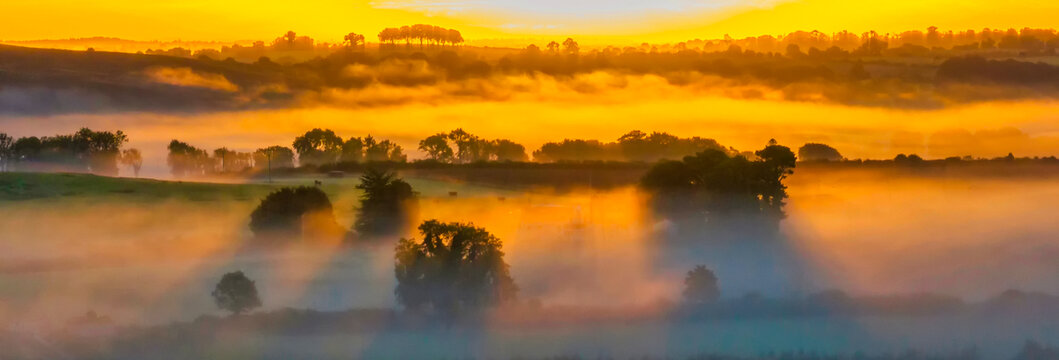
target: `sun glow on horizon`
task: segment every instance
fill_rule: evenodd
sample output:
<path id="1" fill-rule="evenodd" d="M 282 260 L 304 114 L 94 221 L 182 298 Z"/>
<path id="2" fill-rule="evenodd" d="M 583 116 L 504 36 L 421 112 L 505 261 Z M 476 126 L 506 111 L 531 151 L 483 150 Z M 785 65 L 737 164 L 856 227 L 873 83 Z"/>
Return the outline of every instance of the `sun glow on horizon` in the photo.
<path id="1" fill-rule="evenodd" d="M 326 42 L 340 42 L 343 35 L 351 31 L 366 34 L 370 42 L 382 28 L 415 23 L 426 23 L 461 30 L 470 44 L 518 47 L 556 37 L 573 36 L 585 45 L 636 44 L 643 42 L 676 42 L 698 38 L 742 37 L 785 33 L 799 30 L 833 32 L 842 30 L 896 32 L 933 26 L 955 30 L 991 28 L 1051 27 L 1054 23 L 1049 15 L 1059 11 L 1059 4 L 1034 0 L 1018 0 L 1001 6 L 983 2 L 959 2 L 950 0 L 845 2 L 834 0 L 803 0 L 707 1 L 669 0 L 646 3 L 633 1 L 533 2 L 507 0 L 498 2 L 474 1 L 443 2 L 418 0 L 365 1 L 312 0 L 293 5 L 275 0 L 212 2 L 191 0 L 144 3 L 127 0 L 114 0 L 85 3 L 62 0 L 42 0 L 8 4 L 0 19 L 5 25 L 0 40 L 15 41 L 103 36 L 137 40 L 171 41 L 176 39 L 214 41 L 269 40 L 290 29 Z"/>

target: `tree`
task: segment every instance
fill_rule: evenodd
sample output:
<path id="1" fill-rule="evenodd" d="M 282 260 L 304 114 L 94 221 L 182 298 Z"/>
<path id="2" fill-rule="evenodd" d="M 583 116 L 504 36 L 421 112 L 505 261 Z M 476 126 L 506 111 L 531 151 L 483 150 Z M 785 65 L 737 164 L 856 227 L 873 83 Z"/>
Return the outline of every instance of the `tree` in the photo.
<path id="1" fill-rule="evenodd" d="M 342 139 L 329 129 L 314 128 L 303 135 L 295 138 L 293 143 L 293 147 L 298 154 L 299 161 L 302 165 L 311 164 L 322 164 L 337 162 L 341 154 L 343 143 Z"/>
<path id="2" fill-rule="evenodd" d="M 340 160 L 343 162 L 360 162 L 364 160 L 364 141 L 358 137 L 351 137 L 344 142 L 342 146 Z"/>
<path id="3" fill-rule="evenodd" d="M 297 38 L 297 34 L 293 31 L 288 31 L 283 37 L 283 38 L 286 42 L 288 46 L 288 48 L 293 49 L 295 45 Z"/>
<path id="4" fill-rule="evenodd" d="M 245 312 L 250 311 L 261 306 L 262 304 L 254 281 L 250 280 L 242 271 L 237 271 L 224 274 L 211 293 L 217 306 L 222 310 L 228 311 L 235 315 L 239 315 Z"/>
<path id="5" fill-rule="evenodd" d="M 132 168 L 135 177 L 138 177 L 143 161 L 141 154 L 139 150 L 134 148 L 130 148 L 122 151 L 122 154 L 120 159 L 121 163 Z"/>
<path id="6" fill-rule="evenodd" d="M 428 137 L 420 141 L 418 149 L 426 153 L 433 160 L 444 163 L 451 163 L 454 158 L 454 151 L 448 143 L 448 134 L 443 133 L 439 133 Z"/>
<path id="7" fill-rule="evenodd" d="M 344 42 L 348 47 L 352 48 L 356 48 L 358 45 L 362 47 L 365 45 L 365 39 L 364 35 L 351 32 L 343 37 Z"/>
<path id="8" fill-rule="evenodd" d="M 521 162 L 529 160 L 524 146 L 507 139 L 497 139 L 492 141 L 489 147 L 492 153 L 491 156 L 495 158 L 496 161 L 510 161 Z"/>
<path id="9" fill-rule="evenodd" d="M 430 219 L 418 226 L 423 239 L 401 239 L 395 249 L 395 274 L 398 282 L 395 291 L 398 302 L 409 310 L 430 309 L 439 313 L 452 315 L 465 310 L 476 310 L 516 300 L 518 289 L 509 272 L 509 266 L 504 260 L 501 240 L 486 231 L 471 224 L 453 223 L 443 223 Z"/>
<path id="10" fill-rule="evenodd" d="M 562 44 L 565 52 L 569 55 L 578 55 L 580 48 L 577 42 L 571 38 L 567 38 Z"/>
<path id="11" fill-rule="evenodd" d="M 261 170 L 266 170 L 272 168 L 290 168 L 294 167 L 294 151 L 290 148 L 276 145 L 265 148 L 258 148 L 252 155 L 255 168 Z"/>
<path id="12" fill-rule="evenodd" d="M 546 46 L 549 52 L 553 53 L 557 53 L 560 47 L 559 43 L 554 41 L 550 41 Z"/>
<path id="13" fill-rule="evenodd" d="M 720 294 L 718 284 L 718 280 L 714 273 L 703 265 L 698 265 L 692 270 L 688 272 L 684 280 L 685 287 L 683 291 L 683 296 L 687 302 L 695 304 L 700 304 L 713 302 L 717 300 Z"/>
<path id="14" fill-rule="evenodd" d="M 382 162 L 386 161 L 395 162 L 407 162 L 407 157 L 403 152 L 403 148 L 389 140 L 378 141 L 370 135 L 364 138 L 364 145 L 365 149 L 364 154 L 365 160 L 371 162 Z"/>
<path id="15" fill-rule="evenodd" d="M 204 175 L 209 163 L 209 157 L 205 150 L 200 149 L 183 142 L 174 139 L 170 143 L 167 148 L 169 152 L 167 156 L 167 162 L 173 176 L 179 178 L 187 176 L 199 176 Z"/>
<path id="16" fill-rule="evenodd" d="M 4 172 L 9 170 L 10 163 L 13 161 L 15 153 L 14 148 L 14 139 L 5 133 L 0 133 L 0 172 Z"/>
<path id="17" fill-rule="evenodd" d="M 457 128 L 449 133 L 449 139 L 455 143 L 457 148 L 456 153 L 456 159 L 463 163 L 468 163 L 489 160 L 488 146 L 488 142 L 484 141 L 480 138 L 465 131 L 461 128 Z"/>
<path id="18" fill-rule="evenodd" d="M 294 238 L 325 238 L 339 235 L 339 227 L 334 219 L 333 208 L 328 196 L 317 187 L 302 186 L 294 188 L 288 187 L 280 189 L 266 196 L 251 214 L 250 227 L 256 238 L 264 240 L 284 240 Z"/>
<path id="19" fill-rule="evenodd" d="M 360 204 L 357 218 L 353 228 L 360 234 L 372 236 L 381 236 L 395 234 L 403 230 L 410 220 L 415 209 L 416 194 L 408 183 L 397 177 L 395 173 L 369 168 L 360 178 L 361 182 L 355 187 L 363 192 L 360 198 Z"/>
<path id="20" fill-rule="evenodd" d="M 818 143 L 807 143 L 798 149 L 798 158 L 803 161 L 841 161 L 843 158 L 839 151 L 829 145 Z"/>
<path id="21" fill-rule="evenodd" d="M 462 35 L 459 30 L 449 29 L 447 35 L 447 41 L 454 46 L 461 44 L 465 41 Z"/>
<path id="22" fill-rule="evenodd" d="M 730 155 L 720 149 L 710 149 L 685 158 L 681 161 L 662 161 L 653 166 L 642 179 L 642 186 L 651 193 L 657 207 L 663 211 L 679 213 L 705 214 L 709 217 L 731 215 L 742 218 L 746 215 L 763 215 L 777 220 L 783 216 L 784 201 L 787 196 L 783 182 L 795 166 L 795 157 L 789 148 L 776 144 L 774 140 L 763 149 L 756 152 L 757 159 L 752 161 L 743 155 Z"/>

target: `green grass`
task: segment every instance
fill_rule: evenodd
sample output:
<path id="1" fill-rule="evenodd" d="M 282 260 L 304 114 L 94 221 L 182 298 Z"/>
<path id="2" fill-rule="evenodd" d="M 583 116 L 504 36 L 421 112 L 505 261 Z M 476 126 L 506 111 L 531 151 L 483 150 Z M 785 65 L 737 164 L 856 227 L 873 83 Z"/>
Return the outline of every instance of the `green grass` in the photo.
<path id="1" fill-rule="evenodd" d="M 24 200 L 104 197 L 131 200 L 147 200 L 178 199 L 202 201 L 249 200 L 263 196 L 278 186 L 254 184 L 226 184 L 153 180 L 147 179 L 115 178 L 85 174 L 57 173 L 0 173 L 0 201 L 7 200 L 15 201 Z"/>
<path id="2" fill-rule="evenodd" d="M 286 186 L 314 185 L 314 179 L 322 182 L 321 188 L 335 201 L 359 196 L 360 192 L 354 187 L 360 182 L 357 176 L 338 178 L 294 177 L 277 179 L 272 183 L 260 183 L 234 184 L 106 177 L 87 174 L 59 173 L 29 173 L 9 172 L 0 174 L 0 202 L 39 200 L 85 199 L 97 198 L 111 200 L 138 201 L 183 200 L 204 202 L 219 201 L 257 201 L 276 189 Z M 407 180 L 422 197 L 448 197 L 450 192 L 457 192 L 460 197 L 505 196 L 516 196 L 518 191 L 426 179 L 411 178 Z"/>

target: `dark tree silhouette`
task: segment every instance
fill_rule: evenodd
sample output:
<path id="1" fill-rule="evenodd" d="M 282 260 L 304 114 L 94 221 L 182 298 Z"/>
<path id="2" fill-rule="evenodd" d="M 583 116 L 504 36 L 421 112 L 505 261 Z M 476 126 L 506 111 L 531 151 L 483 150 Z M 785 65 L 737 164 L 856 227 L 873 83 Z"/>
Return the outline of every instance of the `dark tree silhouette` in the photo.
<path id="1" fill-rule="evenodd" d="M 448 134 L 443 133 L 439 133 L 428 137 L 420 141 L 418 149 L 426 153 L 433 160 L 444 163 L 449 163 L 453 161 L 454 157 L 454 151 L 448 143 Z"/>
<path id="2" fill-rule="evenodd" d="M 237 272 L 226 273 L 217 284 L 211 294 L 218 308 L 230 312 L 235 315 L 239 315 L 252 310 L 261 306 L 262 304 L 256 287 L 255 282 L 246 277 L 242 271 L 235 271 Z"/>
<path id="3" fill-rule="evenodd" d="M 385 140 L 379 141 L 369 135 L 363 139 L 364 153 L 365 161 L 372 162 L 400 162 L 402 163 L 407 161 L 407 157 L 403 152 L 403 148 L 390 140 Z"/>
<path id="4" fill-rule="evenodd" d="M 512 301 L 517 297 L 518 288 L 509 273 L 509 266 L 504 260 L 501 240 L 486 231 L 471 224 L 445 223 L 431 220 L 419 225 L 422 240 L 401 239 L 395 250 L 395 272 L 398 283 L 395 292 L 399 303 L 409 309 L 429 309 L 444 314 L 454 314 L 462 311 L 479 309 Z"/>
<path id="5" fill-rule="evenodd" d="M 404 229 L 413 215 L 416 207 L 416 194 L 408 183 L 399 178 L 393 173 L 387 172 L 370 167 L 360 178 L 361 182 L 356 188 L 362 190 L 358 215 L 354 228 L 359 234 L 370 236 L 380 236 L 396 234 Z"/>
<path id="6" fill-rule="evenodd" d="M 829 145 L 818 143 L 807 143 L 798 149 L 798 158 L 802 161 L 841 161 L 843 158 L 839 151 Z"/>
<path id="7" fill-rule="evenodd" d="M 788 147 L 775 144 L 774 140 L 763 149 L 756 152 L 757 159 L 752 161 L 741 155 L 731 156 L 725 152 L 717 149 L 706 150 L 695 155 L 685 157 L 683 161 L 662 161 L 652 167 L 642 179 L 642 186 L 652 194 L 656 209 L 671 215 L 681 215 L 710 222 L 718 217 L 729 216 L 753 218 L 755 214 L 778 220 L 783 217 L 784 200 L 787 196 L 783 182 L 795 166 L 795 157 Z"/>
<path id="8" fill-rule="evenodd" d="M 337 224 L 334 218 L 332 205 L 326 194 L 317 187 L 302 186 L 294 188 L 283 188 L 268 195 L 251 214 L 250 228 L 253 232 L 256 238 L 270 240 L 284 240 L 288 239 L 330 237 L 336 235 Z"/>
<path id="9" fill-rule="evenodd" d="M 553 142 L 544 144 L 541 148 L 533 153 L 535 160 L 544 162 L 565 161 L 633 161 L 654 162 L 664 159 L 676 160 L 708 149 L 725 150 L 718 142 L 712 139 L 698 137 L 682 138 L 663 132 L 654 132 L 650 134 L 637 130 L 633 130 L 619 137 L 616 142 L 606 143 L 594 140 L 578 140 L 567 139 L 561 142 Z"/>
<path id="10" fill-rule="evenodd" d="M 491 151 L 491 157 L 497 161 L 508 161 L 521 162 L 529 160 L 523 145 L 519 144 L 507 139 L 497 139 L 490 142 L 489 147 Z"/>
<path id="11" fill-rule="evenodd" d="M 425 43 L 429 43 L 433 46 L 437 46 L 447 44 L 454 46 L 463 43 L 464 39 L 462 35 L 458 30 L 450 29 L 424 24 L 417 24 L 409 26 L 403 26 L 399 28 L 384 28 L 378 35 L 380 43 L 388 43 L 392 45 L 398 40 L 404 40 L 407 46 L 413 39 L 418 41 L 421 49 Z"/>
<path id="12" fill-rule="evenodd" d="M 565 52 L 569 55 L 576 55 L 579 53 L 580 49 L 579 45 L 575 40 L 571 38 L 567 38 L 563 43 L 563 48 Z"/>
<path id="13" fill-rule="evenodd" d="M 364 140 L 358 137 L 351 137 L 344 142 L 342 146 L 342 151 L 340 159 L 343 162 L 361 162 L 364 160 L 365 148 Z"/>
<path id="14" fill-rule="evenodd" d="M 252 155 L 255 168 L 259 170 L 266 170 L 270 168 L 274 169 L 281 168 L 290 168 L 294 167 L 294 153 L 291 148 L 280 146 L 269 146 L 271 147 L 257 149 Z"/>
<path id="15" fill-rule="evenodd" d="M 94 131 L 87 128 L 83 128 L 73 134 L 39 137 L 26 137 L 15 140 L 5 136 L 0 149 L 5 154 L 0 154 L 0 161 L 9 163 L 14 160 L 21 166 L 32 169 L 86 172 L 112 176 L 118 173 L 121 148 L 128 140 L 126 135 L 121 131 Z"/>
<path id="16" fill-rule="evenodd" d="M 316 128 L 307 132 L 303 135 L 295 138 L 292 146 L 298 154 L 299 163 L 303 165 L 310 164 L 323 164 L 336 162 L 342 154 L 343 140 L 330 129 L 322 129 Z"/>
<path id="17" fill-rule="evenodd" d="M 365 36 L 361 34 L 357 34 L 352 32 L 346 35 L 345 35 L 343 39 L 345 44 L 350 48 L 364 47 L 365 43 Z"/>
<path id="18" fill-rule="evenodd" d="M 684 280 L 685 287 L 683 291 L 684 298 L 688 303 L 699 304 L 708 303 L 716 301 L 719 297 L 720 293 L 718 285 L 718 280 L 714 273 L 703 265 L 698 265 L 692 270 L 688 272 Z"/>
<path id="19" fill-rule="evenodd" d="M 209 157 L 206 151 L 174 139 L 169 143 L 168 148 L 167 163 L 173 176 L 179 178 L 187 176 L 203 176 L 209 167 Z"/>

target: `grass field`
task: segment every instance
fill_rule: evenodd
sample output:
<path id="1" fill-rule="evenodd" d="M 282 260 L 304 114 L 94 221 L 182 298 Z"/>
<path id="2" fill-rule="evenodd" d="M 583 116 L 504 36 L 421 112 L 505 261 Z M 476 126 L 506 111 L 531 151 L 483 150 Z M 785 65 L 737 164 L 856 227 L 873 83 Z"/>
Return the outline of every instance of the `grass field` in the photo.
<path id="1" fill-rule="evenodd" d="M 353 199 L 361 193 L 355 187 L 360 181 L 355 175 L 342 178 L 293 177 L 276 179 L 271 183 L 262 182 L 250 183 L 235 183 L 168 181 L 150 179 L 120 178 L 70 173 L 31 173 L 9 172 L 0 174 L 0 201 L 12 201 L 103 198 L 112 201 L 150 201 L 173 200 L 208 201 L 257 201 L 276 189 L 286 186 L 312 186 L 317 179 L 322 183 L 321 188 L 332 197 L 332 201 Z M 460 196 L 512 196 L 521 192 L 517 190 L 417 178 L 406 179 L 422 197 L 448 197 L 450 192 L 455 192 Z"/>

